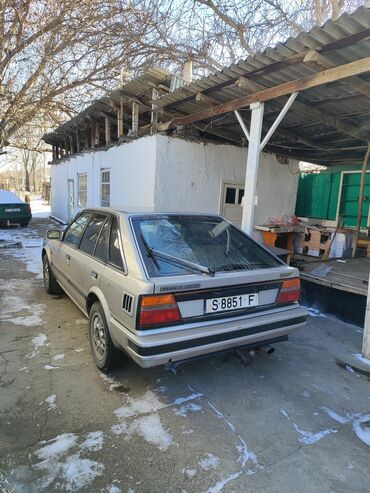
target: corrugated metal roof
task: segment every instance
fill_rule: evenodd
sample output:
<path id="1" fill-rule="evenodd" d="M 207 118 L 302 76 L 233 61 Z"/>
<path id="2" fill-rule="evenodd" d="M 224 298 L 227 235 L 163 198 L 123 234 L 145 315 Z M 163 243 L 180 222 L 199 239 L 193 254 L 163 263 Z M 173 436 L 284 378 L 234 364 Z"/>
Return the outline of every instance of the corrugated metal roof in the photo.
<path id="1" fill-rule="evenodd" d="M 304 63 L 301 55 L 312 49 L 319 51 L 331 65 L 337 66 L 368 57 L 370 53 L 370 9 L 361 7 L 350 15 L 345 13 L 335 21 L 328 21 L 321 27 L 316 26 L 312 29 L 264 51 L 182 87 L 175 91 L 162 95 L 158 101 L 161 110 L 160 119 L 164 122 L 176 117 L 201 112 L 208 108 L 210 103 L 196 100 L 196 94 L 202 93 L 211 97 L 213 104 L 225 103 L 246 95 L 249 91 L 232 84 L 242 76 L 262 88 L 269 88 L 290 81 L 299 80 L 320 70 L 311 64 Z M 361 162 L 366 148 L 366 139 L 346 133 L 330 123 L 330 117 L 359 129 L 370 136 L 370 73 L 356 78 L 366 84 L 365 94 L 349 84 L 348 80 L 338 81 L 301 92 L 270 141 L 266 149 L 278 154 L 324 165 Z M 48 143 L 67 132 L 87 116 L 98 117 L 103 106 L 108 112 L 124 93 L 125 104 L 144 94 L 140 110 L 147 111 L 152 102 L 148 89 L 163 80 L 169 82 L 171 75 L 166 71 L 159 69 L 150 69 L 146 74 L 130 82 L 89 106 L 86 110 L 59 128 L 45 139 Z M 242 144 L 243 134 L 233 114 L 229 113 L 186 126 L 181 132 L 200 130 L 200 136 L 207 140 L 214 139 Z M 284 96 L 265 103 L 264 130 L 265 134 L 288 98 Z M 248 123 L 250 113 L 248 109 L 242 109 L 241 113 Z M 320 114 L 327 117 L 320 119 Z"/>

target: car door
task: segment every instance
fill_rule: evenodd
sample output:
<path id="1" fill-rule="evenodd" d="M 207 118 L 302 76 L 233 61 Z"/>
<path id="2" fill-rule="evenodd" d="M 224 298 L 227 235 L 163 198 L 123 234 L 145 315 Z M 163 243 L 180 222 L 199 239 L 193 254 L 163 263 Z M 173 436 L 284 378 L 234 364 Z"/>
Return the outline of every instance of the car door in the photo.
<path id="1" fill-rule="evenodd" d="M 51 252 L 50 264 L 55 276 L 62 287 L 67 293 L 75 299 L 76 294 L 74 289 L 73 282 L 71 285 L 71 271 L 73 270 L 75 261 L 74 257 L 76 249 L 80 242 L 84 230 L 92 215 L 92 211 L 84 211 L 75 218 L 63 234 L 62 240 L 57 243 Z"/>
<path id="2" fill-rule="evenodd" d="M 134 297 L 128 288 L 127 269 L 125 264 L 121 238 L 117 216 L 112 216 L 109 232 L 109 242 L 107 251 L 108 255 L 107 261 L 104 273 L 104 278 L 102 282 L 101 287 L 106 297 L 111 316 L 127 327 L 132 327 L 133 323 Z"/>
<path id="3" fill-rule="evenodd" d="M 85 309 L 86 297 L 90 290 L 94 286 L 99 286 L 106 262 L 105 246 L 107 242 L 107 235 L 109 224 L 109 215 L 105 213 L 95 212 L 91 218 L 83 233 L 79 246 L 75 253 L 75 267 L 72 274 L 74 283 L 78 292 L 79 302 Z"/>
<path id="4" fill-rule="evenodd" d="M 81 240 L 84 231 L 92 215 L 92 211 L 84 211 L 78 215 L 65 232 L 61 241 L 57 245 L 51 257 L 51 266 L 53 271 L 59 282 L 68 295 L 72 297 L 74 301 L 78 304 L 81 297 L 80 293 L 78 291 L 73 273 L 76 268 L 76 252 Z"/>

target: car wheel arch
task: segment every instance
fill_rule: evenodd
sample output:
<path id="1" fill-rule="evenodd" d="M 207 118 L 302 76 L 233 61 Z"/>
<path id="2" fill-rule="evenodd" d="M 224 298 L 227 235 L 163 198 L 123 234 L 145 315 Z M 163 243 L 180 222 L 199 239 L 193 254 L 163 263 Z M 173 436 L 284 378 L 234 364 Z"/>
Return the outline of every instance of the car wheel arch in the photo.
<path id="1" fill-rule="evenodd" d="M 108 305 L 104 295 L 100 289 L 96 287 L 93 287 L 89 292 L 86 298 L 86 305 L 85 309 L 88 316 L 92 307 L 95 302 L 99 302 L 101 305 L 103 309 L 108 325 L 109 326 L 110 313 Z"/>

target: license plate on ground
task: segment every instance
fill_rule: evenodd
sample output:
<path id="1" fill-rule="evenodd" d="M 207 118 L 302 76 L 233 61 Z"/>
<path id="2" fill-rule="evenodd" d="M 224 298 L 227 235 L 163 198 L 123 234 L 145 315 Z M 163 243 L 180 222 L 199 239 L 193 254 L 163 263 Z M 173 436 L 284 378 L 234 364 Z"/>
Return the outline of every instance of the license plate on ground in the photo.
<path id="1" fill-rule="evenodd" d="M 20 208 L 7 208 L 6 207 L 5 212 L 20 212 Z"/>
<path id="2" fill-rule="evenodd" d="M 250 293 L 241 295 L 231 296 L 209 299 L 206 300 L 205 309 L 205 313 L 212 313 L 226 311 L 234 310 L 258 306 L 258 293 Z"/>

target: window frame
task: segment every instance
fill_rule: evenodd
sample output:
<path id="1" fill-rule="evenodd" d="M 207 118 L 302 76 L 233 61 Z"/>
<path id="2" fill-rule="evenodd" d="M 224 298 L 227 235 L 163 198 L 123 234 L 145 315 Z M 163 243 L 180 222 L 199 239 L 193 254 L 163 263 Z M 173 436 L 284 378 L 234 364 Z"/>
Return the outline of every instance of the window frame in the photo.
<path id="1" fill-rule="evenodd" d="M 88 174 L 89 173 L 86 172 L 82 173 L 77 173 L 77 207 L 80 208 L 85 208 L 87 205 L 87 201 L 88 181 Z M 80 180 L 81 178 L 85 178 L 85 189 L 83 190 L 85 194 L 85 204 L 82 204 L 80 200 L 80 196 L 81 192 L 80 187 Z"/>
<path id="2" fill-rule="evenodd" d="M 110 207 L 111 203 L 111 172 L 110 168 L 103 168 L 101 169 L 100 178 L 100 203 L 101 207 Z M 103 185 L 109 185 L 109 204 L 103 204 Z M 105 173 L 109 173 L 109 182 L 103 181 L 103 174 Z"/>
<path id="3" fill-rule="evenodd" d="M 80 252 L 105 264 L 106 262 L 103 261 L 95 256 L 95 252 L 97 244 L 97 242 L 100 236 L 102 230 L 104 226 L 109 218 L 109 214 L 103 212 L 97 211 L 92 211 L 92 215 L 84 229 L 83 233 L 82 234 L 77 248 Z M 106 217 L 100 229 L 98 237 L 95 243 L 94 248 L 92 254 L 89 253 L 84 250 L 81 249 L 81 246 L 82 240 L 86 232 L 86 231 L 94 217 L 95 216 L 100 215 Z"/>
<path id="4" fill-rule="evenodd" d="M 61 242 L 67 245 L 71 248 L 78 249 L 83 235 L 84 235 L 85 230 L 91 219 L 94 213 L 94 211 L 88 209 L 84 209 L 77 214 L 65 230 L 64 230 Z M 65 241 L 65 236 L 66 238 L 67 233 L 72 226 L 78 219 L 79 217 L 83 215 L 84 214 L 91 214 L 91 216 L 86 223 L 82 231 L 81 236 L 77 245 L 74 245 L 70 243 Z"/>

